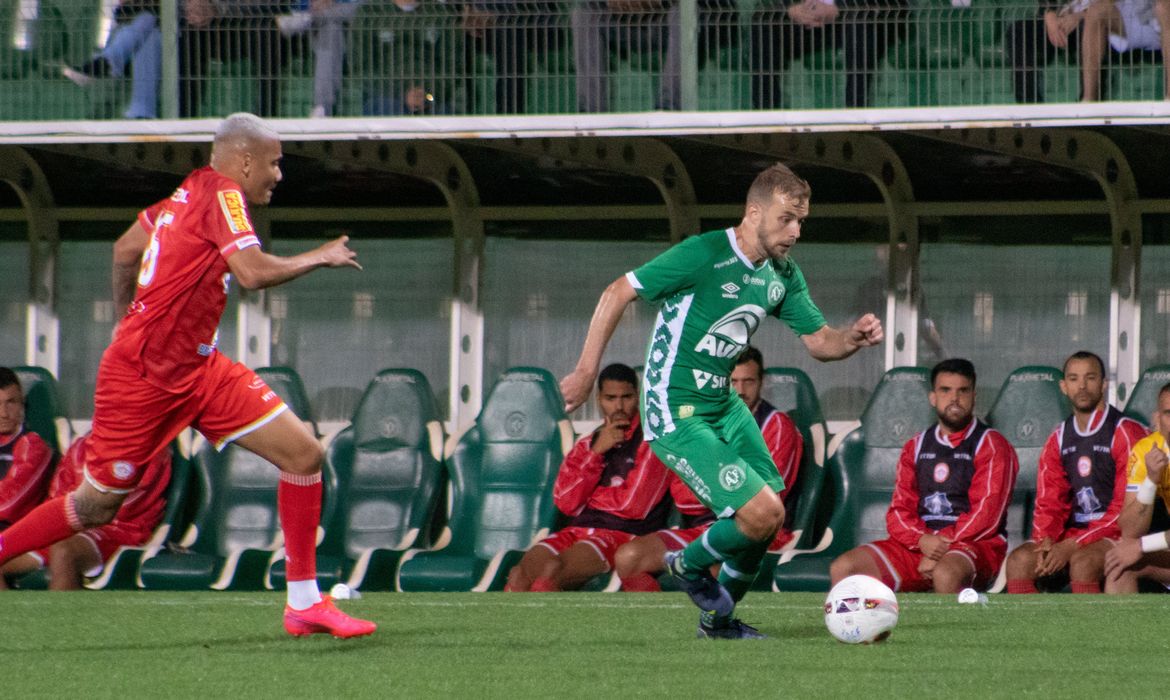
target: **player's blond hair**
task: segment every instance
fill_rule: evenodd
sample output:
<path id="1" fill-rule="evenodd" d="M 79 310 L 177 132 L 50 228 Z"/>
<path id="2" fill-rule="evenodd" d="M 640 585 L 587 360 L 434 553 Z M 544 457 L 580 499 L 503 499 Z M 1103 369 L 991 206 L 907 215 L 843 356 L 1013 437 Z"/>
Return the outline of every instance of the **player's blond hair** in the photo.
<path id="1" fill-rule="evenodd" d="M 263 120 L 254 114 L 243 112 L 238 112 L 230 115 L 223 119 L 216 131 L 213 143 L 213 155 L 217 151 L 244 149 L 261 140 L 279 140 L 279 134 Z"/>
<path id="2" fill-rule="evenodd" d="M 807 202 L 811 195 L 811 188 L 808 182 L 798 176 L 790 169 L 782 163 L 776 163 L 758 174 L 747 192 L 747 203 L 754 203 L 765 206 L 771 203 L 772 197 L 776 194 L 782 194 L 794 200 Z"/>

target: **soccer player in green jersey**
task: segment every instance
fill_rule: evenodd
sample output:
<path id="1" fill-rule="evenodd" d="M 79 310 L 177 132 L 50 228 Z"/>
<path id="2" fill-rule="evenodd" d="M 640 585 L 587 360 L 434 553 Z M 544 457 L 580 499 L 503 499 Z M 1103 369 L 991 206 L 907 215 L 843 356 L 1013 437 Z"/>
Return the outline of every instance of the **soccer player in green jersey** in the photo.
<path id="1" fill-rule="evenodd" d="M 758 175 L 748 191 L 743 219 L 736 227 L 693 236 L 608 285 L 598 301 L 577 366 L 560 384 L 569 412 L 588 399 L 606 347 L 626 307 L 638 296 L 660 307 L 646 356 L 641 410 L 644 435 L 654 451 L 720 519 L 705 534 L 681 551 L 667 554 L 667 568 L 700 609 L 699 637 L 754 638 L 764 636 L 734 617 L 735 606 L 754 582 L 767 547 L 784 520 L 784 507 L 777 493 L 784 487 L 750 411 L 731 389 L 729 378 L 738 356 L 766 315 L 776 316 L 800 336 L 810 354 L 821 361 L 841 359 L 883 340 L 881 321 L 868 313 L 843 330 L 829 327 L 811 298 L 801 270 L 787 255 L 798 239 L 809 208 L 811 187 L 784 165 L 776 163 Z M 718 580 L 708 570 L 721 563 Z"/>

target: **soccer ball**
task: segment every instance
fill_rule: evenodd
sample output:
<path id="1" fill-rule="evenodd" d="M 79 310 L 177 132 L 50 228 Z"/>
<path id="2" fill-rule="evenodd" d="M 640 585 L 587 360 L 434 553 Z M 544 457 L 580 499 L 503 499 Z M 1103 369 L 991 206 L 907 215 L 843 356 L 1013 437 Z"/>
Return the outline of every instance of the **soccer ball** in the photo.
<path id="1" fill-rule="evenodd" d="M 853 575 L 842 580 L 829 592 L 824 605 L 825 623 L 830 633 L 840 642 L 852 644 L 866 644 L 884 641 L 889 635 L 898 622 L 899 608 L 894 592 L 881 581 L 867 575 Z"/>

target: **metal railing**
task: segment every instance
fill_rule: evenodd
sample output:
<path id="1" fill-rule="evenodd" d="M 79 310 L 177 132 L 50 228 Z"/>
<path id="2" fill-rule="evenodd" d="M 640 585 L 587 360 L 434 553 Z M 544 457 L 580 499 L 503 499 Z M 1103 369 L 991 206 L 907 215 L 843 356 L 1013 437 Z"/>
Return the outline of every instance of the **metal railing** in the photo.
<path id="1" fill-rule="evenodd" d="M 1074 14 L 1026 0 L 838 0 L 837 6 L 814 0 L 792 4 L 767 0 L 283 0 L 0 0 L 0 120 L 42 120 L 219 116 L 237 109 L 284 117 L 425 114 L 585 113 L 666 110 L 832 109 L 856 107 L 911 107 L 1078 101 L 1084 87 L 1108 100 L 1156 100 L 1165 98 L 1157 15 L 1157 0 L 1099 0 Z M 1100 56 L 1100 70 L 1084 69 Z"/>

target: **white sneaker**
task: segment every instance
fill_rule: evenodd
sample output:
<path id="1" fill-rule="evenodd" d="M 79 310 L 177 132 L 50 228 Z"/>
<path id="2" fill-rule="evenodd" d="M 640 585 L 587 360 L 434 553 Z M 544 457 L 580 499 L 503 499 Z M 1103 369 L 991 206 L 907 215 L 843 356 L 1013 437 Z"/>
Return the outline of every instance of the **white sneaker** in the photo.
<path id="1" fill-rule="evenodd" d="M 276 17 L 276 22 L 282 35 L 288 37 L 303 33 L 310 28 L 312 21 L 312 17 L 310 13 L 306 11 L 298 11 Z"/>
<path id="2" fill-rule="evenodd" d="M 325 109 L 323 105 L 315 105 L 311 110 L 309 114 L 309 118 L 323 118 L 327 116 Z"/>
<path id="3" fill-rule="evenodd" d="M 80 87 L 89 87 L 95 80 L 95 78 L 80 72 L 64 64 L 61 68 L 61 73 L 64 77 Z"/>

